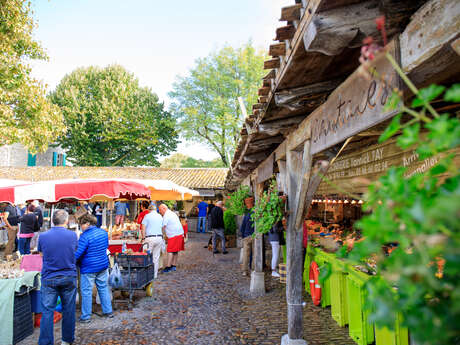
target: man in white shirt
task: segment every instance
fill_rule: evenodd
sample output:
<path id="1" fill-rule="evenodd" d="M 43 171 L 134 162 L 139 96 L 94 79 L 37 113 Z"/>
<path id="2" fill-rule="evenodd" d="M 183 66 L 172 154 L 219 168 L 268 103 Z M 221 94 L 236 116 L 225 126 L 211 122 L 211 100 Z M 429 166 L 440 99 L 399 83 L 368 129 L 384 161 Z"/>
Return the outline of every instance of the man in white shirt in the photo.
<path id="1" fill-rule="evenodd" d="M 176 267 L 178 258 L 178 252 L 184 250 L 184 231 L 181 223 L 178 216 L 168 208 L 164 203 L 159 206 L 159 211 L 163 218 L 163 230 L 168 241 L 167 248 L 168 258 L 168 262 L 167 267 L 162 271 L 165 273 L 172 271 L 176 271 Z"/>
<path id="2" fill-rule="evenodd" d="M 158 271 L 161 248 L 163 241 L 163 232 L 162 234 L 163 219 L 161 215 L 156 212 L 156 207 L 154 204 L 149 206 L 149 213 L 144 216 L 141 227 L 142 233 L 142 237 L 147 245 L 152 255 L 154 266 L 154 277 L 156 280 Z"/>

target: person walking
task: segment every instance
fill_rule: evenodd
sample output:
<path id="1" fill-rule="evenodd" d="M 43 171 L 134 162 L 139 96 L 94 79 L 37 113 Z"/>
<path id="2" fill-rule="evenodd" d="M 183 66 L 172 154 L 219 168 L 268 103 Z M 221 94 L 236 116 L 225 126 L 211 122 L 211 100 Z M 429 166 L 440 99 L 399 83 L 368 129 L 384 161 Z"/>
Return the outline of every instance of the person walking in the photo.
<path id="1" fill-rule="evenodd" d="M 202 200 L 198 200 L 197 208 L 198 212 L 197 232 L 198 233 L 205 233 L 206 231 L 206 220 L 208 208 L 208 204 Z"/>
<path id="2" fill-rule="evenodd" d="M 41 302 L 43 310 L 40 327 L 39 345 L 54 345 L 54 311 L 56 307 L 57 298 L 60 297 L 62 305 L 62 345 L 72 344 L 75 339 L 75 309 L 77 285 L 77 275 L 75 259 L 75 253 L 77 246 L 77 235 L 66 228 L 68 221 L 68 213 L 64 210 L 56 210 L 51 218 L 55 226 L 40 235 L 38 241 L 38 250 L 43 257 L 43 264 L 41 274 Z"/>
<path id="3" fill-rule="evenodd" d="M 156 205 L 155 204 L 148 206 L 148 212 L 143 218 L 141 228 L 142 234 L 142 238 L 147 245 L 148 245 L 147 249 L 152 253 L 152 257 L 154 266 L 154 278 L 157 279 L 162 243 L 163 245 L 163 232 L 162 234 L 163 219 L 161 215 L 156 211 Z"/>
<path id="4" fill-rule="evenodd" d="M 31 240 L 34 236 L 35 232 L 39 231 L 39 225 L 37 217 L 35 213 L 35 208 L 33 204 L 29 204 L 26 209 L 25 214 L 19 219 L 20 223 L 19 243 L 18 245 L 21 255 L 25 255 L 30 254 L 30 246 Z"/>
<path id="5" fill-rule="evenodd" d="M 224 227 L 225 229 L 223 218 L 223 201 L 218 201 L 215 206 L 212 210 L 211 215 L 212 240 L 213 252 L 214 254 L 219 253 L 216 247 L 217 237 L 221 238 L 222 248 L 222 254 L 227 254 L 228 252 L 226 251 L 225 242 Z"/>
<path id="6" fill-rule="evenodd" d="M 273 277 L 280 277 L 279 273 L 276 270 L 278 266 L 280 250 L 280 246 L 285 244 L 283 231 L 284 229 L 282 221 L 279 221 L 271 228 L 268 234 L 268 238 L 271 245 L 272 250 L 272 254 L 271 267 Z"/>
<path id="7" fill-rule="evenodd" d="M 116 213 L 115 224 L 117 225 L 121 225 L 121 227 L 124 223 L 125 217 L 127 213 L 128 209 L 128 207 L 127 203 L 119 201 L 117 201 L 114 206 L 115 208 L 115 215 Z"/>
<path id="8" fill-rule="evenodd" d="M 75 253 L 75 258 L 80 269 L 80 285 L 82 298 L 80 323 L 88 323 L 91 321 L 92 307 L 92 294 L 94 283 L 96 285 L 102 308 L 103 316 L 113 318 L 110 293 L 108 286 L 108 272 L 109 262 L 107 254 L 108 244 L 108 235 L 106 231 L 96 226 L 98 220 L 92 215 L 88 213 L 83 215 L 79 219 L 80 228 L 84 231 L 79 238 L 77 251 Z"/>
<path id="9" fill-rule="evenodd" d="M 160 214 L 163 216 L 163 231 L 166 237 L 168 242 L 167 244 L 168 262 L 167 266 L 163 269 L 162 273 L 167 273 L 171 271 L 176 271 L 177 262 L 178 258 L 178 252 L 185 250 L 184 241 L 184 231 L 178 216 L 168 208 L 165 204 L 161 204 L 159 207 Z"/>
<path id="10" fill-rule="evenodd" d="M 249 275 L 250 268 L 251 264 L 251 258 L 253 247 L 253 240 L 252 235 L 254 232 L 254 225 L 251 216 L 253 212 L 254 202 L 254 197 L 249 197 L 244 200 L 246 207 L 248 211 L 244 216 L 240 229 L 240 233 L 243 240 L 243 261 L 242 265 L 243 275 L 245 276 Z"/>

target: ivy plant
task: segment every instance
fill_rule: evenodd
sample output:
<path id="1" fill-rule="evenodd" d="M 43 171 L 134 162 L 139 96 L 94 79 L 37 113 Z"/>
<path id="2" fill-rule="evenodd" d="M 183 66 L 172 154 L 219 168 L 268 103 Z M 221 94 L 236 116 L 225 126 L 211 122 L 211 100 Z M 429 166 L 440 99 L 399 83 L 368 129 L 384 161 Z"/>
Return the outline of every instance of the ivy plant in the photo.
<path id="1" fill-rule="evenodd" d="M 460 343 L 460 178 L 459 167 L 452 152 L 460 143 L 460 121 L 456 115 L 444 113 L 438 113 L 431 104 L 433 100 L 460 103 L 460 83 L 448 87 L 434 85 L 418 90 L 404 74 L 391 56 L 387 53 L 387 57 L 414 95 L 411 105 L 405 105 L 400 90 L 395 90 L 386 107 L 399 110 L 380 138 L 380 143 L 398 134 L 397 144 L 401 149 L 414 148 L 414 153 L 427 169 L 410 173 L 403 167 L 392 168 L 376 182 L 370 185 L 363 208 L 368 213 L 355 226 L 362 231 L 364 240 L 354 246 L 352 251 L 342 248 L 341 256 L 358 263 L 372 256 L 377 262 L 377 275 L 369 279 L 365 286 L 368 295 L 366 308 L 370 311 L 370 320 L 378 326 L 386 326 L 394 330 L 396 315 L 402 315 L 403 325 L 407 327 L 418 344 L 438 345 Z M 399 246 L 386 256 L 381 247 L 391 242 L 396 242 Z"/>
<path id="2" fill-rule="evenodd" d="M 248 211 L 245 205 L 244 200 L 249 197 L 250 197 L 250 190 L 249 186 L 243 185 L 242 185 L 234 192 L 229 194 L 228 199 L 226 203 L 227 209 L 230 212 L 235 215 L 243 215 Z"/>
<path id="3" fill-rule="evenodd" d="M 254 207 L 254 211 L 251 217 L 255 225 L 256 232 L 261 233 L 268 233 L 275 224 L 282 219 L 283 215 L 283 211 L 284 203 L 283 199 L 278 195 L 278 192 L 276 180 L 272 180 L 268 190 L 263 192 L 262 196 L 257 199 Z"/>

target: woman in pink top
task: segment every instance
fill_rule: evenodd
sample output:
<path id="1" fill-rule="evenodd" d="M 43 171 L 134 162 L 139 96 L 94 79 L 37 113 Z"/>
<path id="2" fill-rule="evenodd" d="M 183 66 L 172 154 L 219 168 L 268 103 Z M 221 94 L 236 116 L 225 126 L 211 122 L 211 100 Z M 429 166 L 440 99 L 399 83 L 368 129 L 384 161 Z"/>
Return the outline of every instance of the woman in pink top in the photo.
<path id="1" fill-rule="evenodd" d="M 31 204 L 27 207 L 26 212 L 20 219 L 20 226 L 19 243 L 18 247 L 21 254 L 22 255 L 30 254 L 30 242 L 33 237 L 35 232 L 39 230 L 38 219 L 34 212 L 35 210 L 35 206 Z"/>

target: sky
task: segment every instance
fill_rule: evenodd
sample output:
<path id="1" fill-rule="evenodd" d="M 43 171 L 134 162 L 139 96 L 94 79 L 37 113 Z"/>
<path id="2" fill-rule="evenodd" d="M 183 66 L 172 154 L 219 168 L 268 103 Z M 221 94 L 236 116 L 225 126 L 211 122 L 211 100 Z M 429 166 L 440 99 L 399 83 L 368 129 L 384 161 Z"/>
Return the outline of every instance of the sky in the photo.
<path id="1" fill-rule="evenodd" d="M 275 29 L 282 24 L 279 21 L 281 7 L 294 4 L 294 0 L 171 0 L 33 0 L 34 17 L 38 25 L 33 36 L 41 43 L 50 58 L 48 62 L 32 62 L 32 75 L 47 84 L 48 90 L 53 90 L 63 77 L 77 68 L 91 65 L 106 66 L 112 64 L 119 64 L 135 74 L 142 86 L 148 86 L 168 105 L 168 94 L 177 75 L 185 75 L 194 65 L 195 59 L 205 56 L 227 44 L 237 47 L 251 40 L 255 46 L 267 51 L 275 36 Z M 181 143 L 177 151 L 199 159 L 211 160 L 218 155 L 201 144 Z"/>

